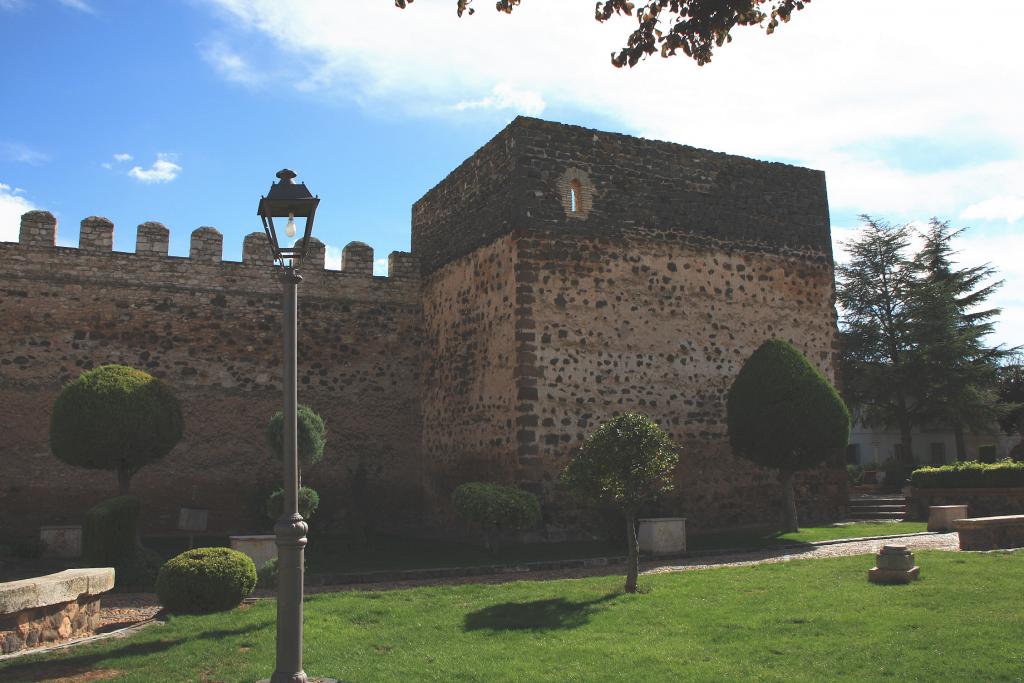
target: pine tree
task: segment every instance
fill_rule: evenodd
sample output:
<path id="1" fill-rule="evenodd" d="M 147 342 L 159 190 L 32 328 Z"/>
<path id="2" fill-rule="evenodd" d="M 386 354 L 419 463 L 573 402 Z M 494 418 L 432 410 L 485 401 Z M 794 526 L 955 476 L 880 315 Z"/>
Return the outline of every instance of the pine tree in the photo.
<path id="1" fill-rule="evenodd" d="M 921 408 L 915 385 L 914 360 L 915 345 L 913 335 L 915 275 L 912 261 L 906 255 L 911 240 L 911 228 L 906 225 L 895 226 L 862 214 L 861 219 L 865 225 L 862 234 L 844 245 L 851 257 L 848 263 L 837 266 L 837 302 L 841 308 L 840 335 L 842 354 L 840 377 L 846 402 L 858 412 L 860 421 L 869 425 L 897 425 L 901 435 L 903 463 L 908 464 L 913 461 L 912 428 L 918 421 Z"/>
<path id="2" fill-rule="evenodd" d="M 966 459 L 965 429 L 980 432 L 991 431 L 997 419 L 1005 412 L 998 391 L 998 373 L 1000 362 L 1011 352 L 999 346 L 987 346 L 984 338 L 992 332 L 1000 309 L 984 306 L 1003 281 L 991 281 L 996 272 L 991 266 L 956 267 L 952 242 L 965 231 L 951 228 L 947 222 L 933 218 L 924 234 L 924 245 L 915 258 L 915 266 L 920 278 L 914 297 L 915 320 L 912 331 L 918 346 L 915 372 L 923 386 L 920 392 L 924 417 L 928 422 L 948 425 L 954 432 L 958 459 Z"/>

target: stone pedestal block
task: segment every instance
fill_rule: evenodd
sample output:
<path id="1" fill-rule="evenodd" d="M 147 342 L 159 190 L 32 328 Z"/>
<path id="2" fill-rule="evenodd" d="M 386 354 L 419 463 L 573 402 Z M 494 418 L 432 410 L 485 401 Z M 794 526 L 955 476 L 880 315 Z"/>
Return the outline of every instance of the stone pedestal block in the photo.
<path id="1" fill-rule="evenodd" d="M 65 526 L 40 526 L 40 537 L 44 550 L 44 556 L 60 558 L 79 558 L 82 553 L 82 525 L 67 525 Z"/>
<path id="2" fill-rule="evenodd" d="M 276 535 L 259 535 L 229 536 L 230 547 L 249 556 L 253 561 L 257 570 L 261 569 L 268 561 L 277 557 Z"/>
<path id="3" fill-rule="evenodd" d="M 950 532 L 954 531 L 954 521 L 960 519 L 968 518 L 968 505 L 943 505 L 941 506 L 930 506 L 927 530 L 938 532 Z"/>
<path id="4" fill-rule="evenodd" d="M 908 550 L 907 546 L 893 545 L 885 545 L 876 557 L 876 566 L 868 571 L 868 580 L 873 583 L 908 583 L 919 576 L 919 567 L 915 566 L 913 554 Z"/>
<path id="5" fill-rule="evenodd" d="M 638 540 L 641 552 L 653 554 L 663 554 L 680 553 L 686 551 L 686 541 L 685 518 L 648 518 L 639 520 Z"/>

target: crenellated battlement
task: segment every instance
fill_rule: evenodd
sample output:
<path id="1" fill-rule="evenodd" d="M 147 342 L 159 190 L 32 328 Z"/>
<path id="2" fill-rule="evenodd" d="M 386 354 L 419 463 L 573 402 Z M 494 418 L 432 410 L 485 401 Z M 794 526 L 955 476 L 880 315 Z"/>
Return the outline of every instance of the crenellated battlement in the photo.
<path id="1" fill-rule="evenodd" d="M 57 246 L 57 219 L 48 210 L 33 210 L 22 215 L 18 243 L 0 243 L 0 247 L 51 248 L 56 253 L 71 249 L 87 256 L 138 257 L 146 258 L 148 267 L 155 267 L 150 259 L 161 258 L 178 266 L 184 261 L 200 266 L 209 266 L 269 268 L 274 264 L 265 233 L 257 231 L 246 235 L 243 241 L 241 262 L 223 261 L 223 235 L 215 227 L 203 226 L 192 231 L 188 258 L 170 256 L 168 252 L 170 232 L 162 223 L 150 221 L 137 226 L 135 252 L 114 252 L 113 247 L 114 224 L 107 217 L 91 216 L 81 220 L 78 249 Z M 326 269 L 326 244 L 312 236 L 306 259 L 301 270 L 303 274 L 329 278 L 333 276 L 371 278 L 378 280 L 383 278 L 418 281 L 420 277 L 419 258 L 408 252 L 394 251 L 388 255 L 388 276 L 373 276 L 374 249 L 361 241 L 352 241 L 343 249 L 341 271 Z"/>

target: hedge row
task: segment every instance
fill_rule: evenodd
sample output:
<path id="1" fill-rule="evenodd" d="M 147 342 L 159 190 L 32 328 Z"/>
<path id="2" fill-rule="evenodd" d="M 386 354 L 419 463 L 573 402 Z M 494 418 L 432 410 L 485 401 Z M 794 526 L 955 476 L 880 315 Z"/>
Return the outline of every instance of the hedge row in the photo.
<path id="1" fill-rule="evenodd" d="M 974 461 L 967 461 L 939 467 L 926 467 L 915 470 L 911 477 L 911 486 L 919 488 L 989 488 L 1024 487 L 1024 462 L 1006 460 L 991 464 Z"/>

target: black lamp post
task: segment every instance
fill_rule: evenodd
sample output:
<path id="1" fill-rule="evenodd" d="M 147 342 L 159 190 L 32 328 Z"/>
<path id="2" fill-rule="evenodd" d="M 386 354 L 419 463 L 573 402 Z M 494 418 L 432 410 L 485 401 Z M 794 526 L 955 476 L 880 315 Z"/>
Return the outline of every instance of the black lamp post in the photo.
<path id="1" fill-rule="evenodd" d="M 308 528 L 298 511 L 297 396 L 297 286 L 302 279 L 297 270 L 306 255 L 319 198 L 312 195 L 303 183 L 294 183 L 296 173 L 285 168 L 276 174 L 280 181 L 272 185 L 266 197 L 261 197 L 258 210 L 268 237 L 275 264 L 280 266 L 283 286 L 284 390 L 284 439 L 284 503 L 282 515 L 275 524 L 276 543 L 278 550 L 278 580 L 276 669 L 269 683 L 308 683 L 309 679 L 303 670 L 302 656 L 303 640 L 303 600 L 304 550 Z M 273 218 L 288 218 L 284 233 L 289 239 L 296 235 L 296 217 L 305 218 L 303 238 L 294 246 L 281 246 Z"/>

